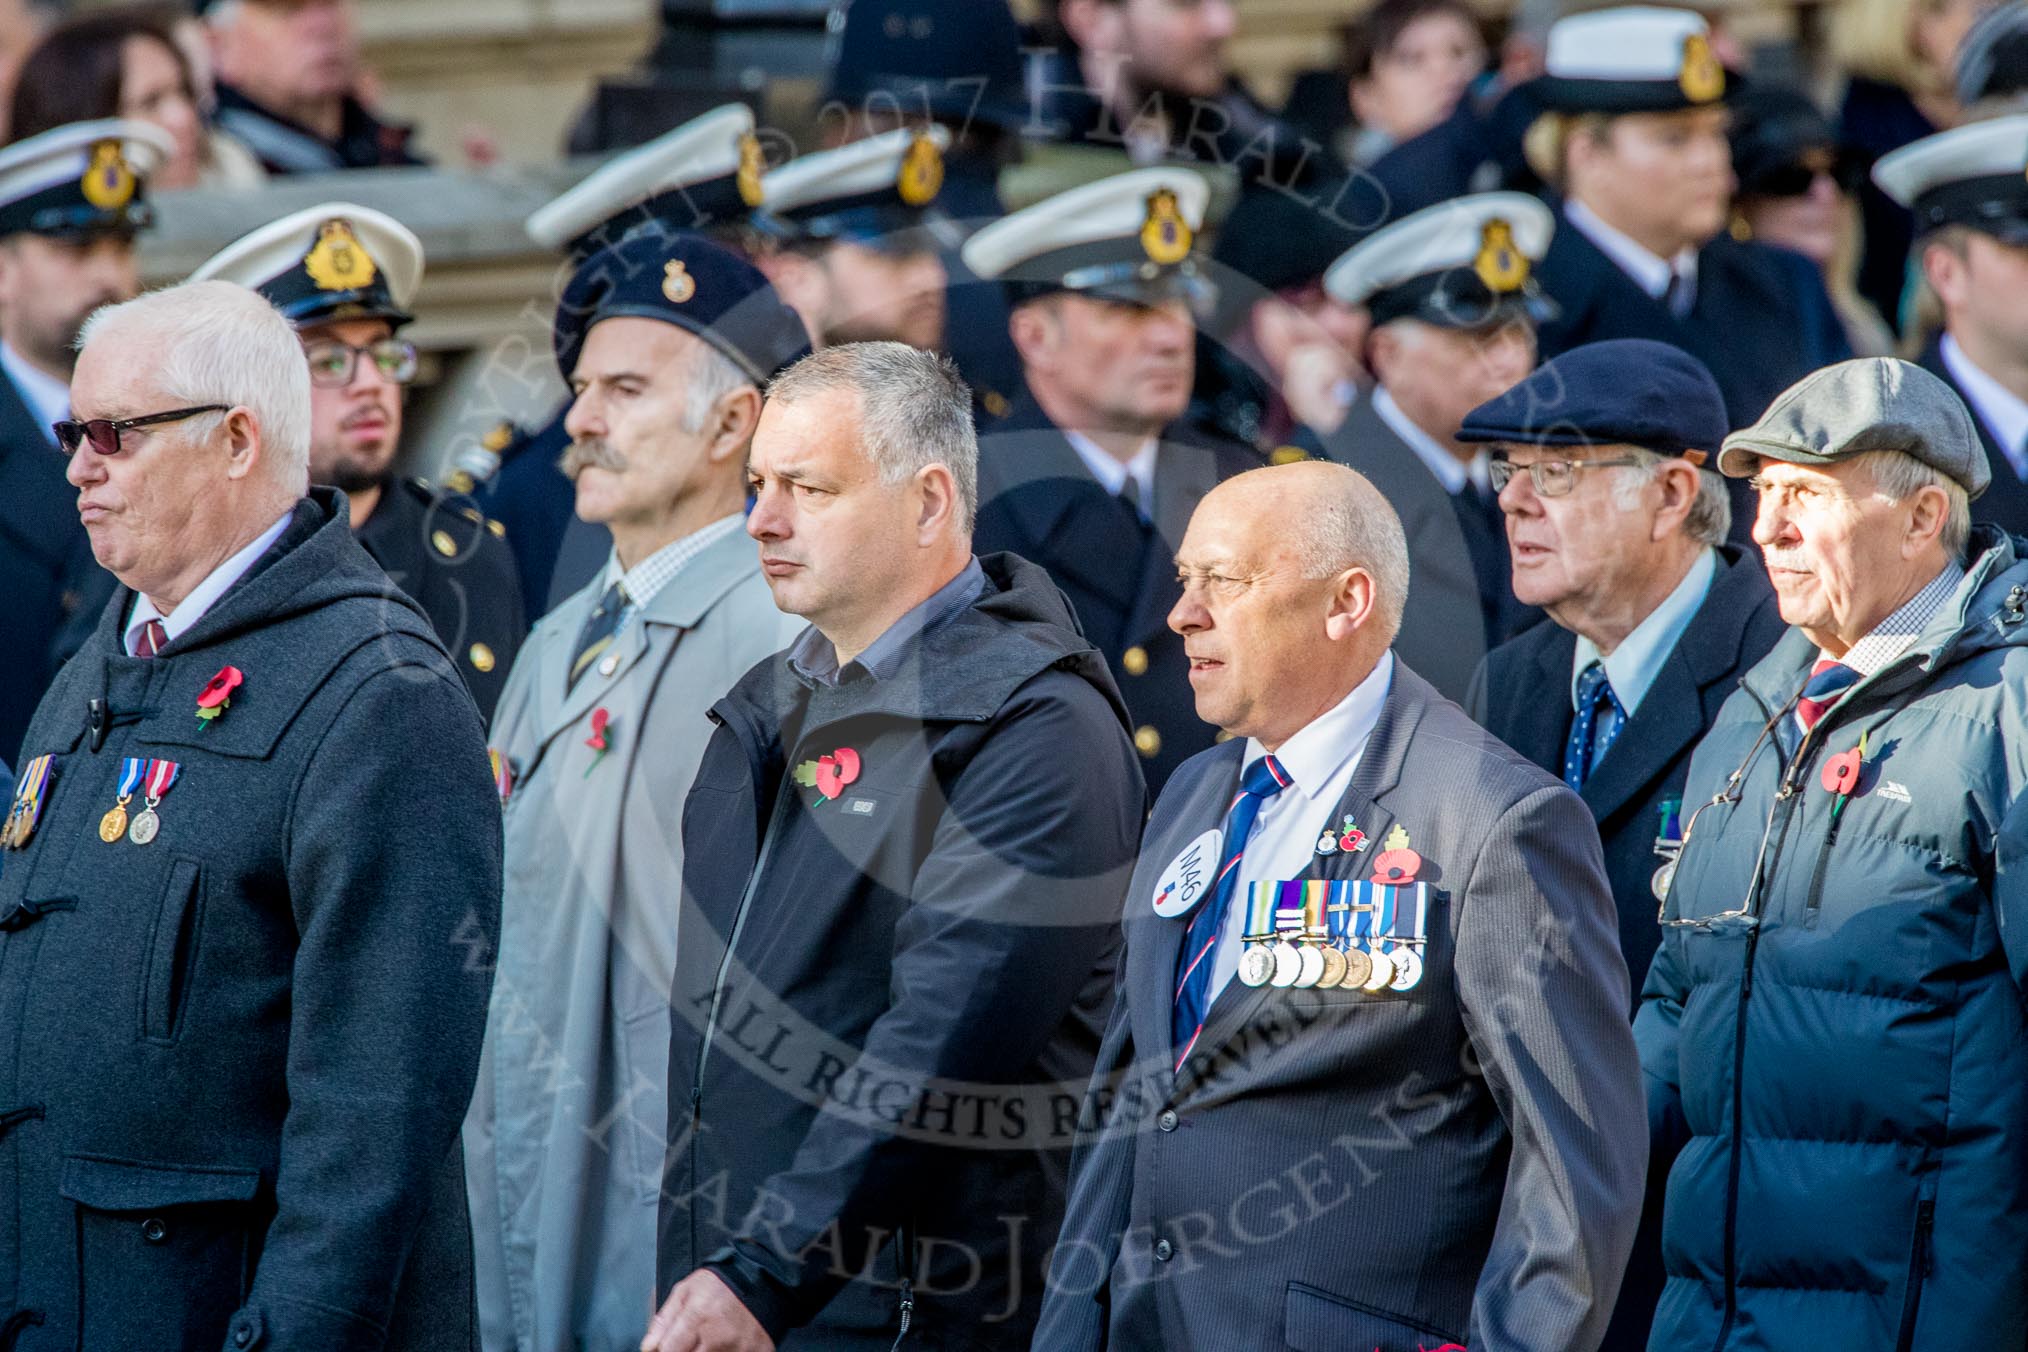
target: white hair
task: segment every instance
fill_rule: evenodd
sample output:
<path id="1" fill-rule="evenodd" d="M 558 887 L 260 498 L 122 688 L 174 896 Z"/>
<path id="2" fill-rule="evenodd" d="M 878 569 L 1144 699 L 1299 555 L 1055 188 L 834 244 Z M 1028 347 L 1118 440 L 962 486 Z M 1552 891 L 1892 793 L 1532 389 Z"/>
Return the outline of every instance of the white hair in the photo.
<path id="1" fill-rule="evenodd" d="M 768 398 L 792 402 L 812 393 L 841 389 L 855 390 L 860 400 L 860 438 L 863 449 L 878 468 L 883 483 L 901 483 L 932 464 L 943 464 L 953 476 L 958 499 L 958 523 L 969 534 L 976 514 L 978 445 L 970 390 L 949 359 L 893 341 L 846 343 L 823 349 L 789 367 L 769 384 Z"/>
<path id="2" fill-rule="evenodd" d="M 739 391 L 755 388 L 755 382 L 717 347 L 699 338 L 690 357 L 685 379 L 685 405 L 679 421 L 680 430 L 691 435 L 701 434 L 722 401 Z"/>
<path id="3" fill-rule="evenodd" d="M 1344 492 L 1317 496 L 1303 510 L 1299 543 L 1304 577 L 1317 581 L 1359 567 L 1370 573 L 1375 583 L 1375 608 L 1389 643 L 1398 635 L 1406 605 L 1410 579 L 1410 559 L 1403 526 L 1394 508 L 1364 475 L 1343 466 Z M 1273 468 L 1248 473 L 1277 472 Z"/>
<path id="4" fill-rule="evenodd" d="M 1684 533 L 1696 542 L 1713 547 L 1721 546 L 1728 538 L 1732 517 L 1731 498 L 1723 477 L 1710 467 L 1697 467 L 1698 489 L 1683 524 Z M 1664 456 L 1641 447 L 1628 447 L 1629 452 L 1638 463 L 1619 470 L 1615 477 L 1614 500 L 1620 510 L 1631 510 L 1637 506 L 1641 488 L 1648 482 L 1654 468 L 1664 462 Z"/>
<path id="5" fill-rule="evenodd" d="M 1936 486 L 1944 492 L 1947 500 L 1946 518 L 1938 542 L 1950 559 L 1962 564 L 1968 546 L 1971 524 L 1968 492 L 1963 486 L 1926 463 L 1900 450 L 1879 450 L 1860 454 L 1853 459 L 1866 465 L 1877 491 L 1895 503 L 1903 502 L 1925 487 Z"/>
<path id="6" fill-rule="evenodd" d="M 262 460 L 277 487 L 289 489 L 298 497 L 307 491 L 311 412 L 310 377 L 300 340 L 290 323 L 260 293 L 235 283 L 209 279 L 165 288 L 95 311 L 84 324 L 77 343 L 80 353 L 95 343 L 121 343 L 138 358 L 159 363 L 155 380 L 167 400 L 184 405 L 219 404 L 251 410 L 257 422 Z"/>

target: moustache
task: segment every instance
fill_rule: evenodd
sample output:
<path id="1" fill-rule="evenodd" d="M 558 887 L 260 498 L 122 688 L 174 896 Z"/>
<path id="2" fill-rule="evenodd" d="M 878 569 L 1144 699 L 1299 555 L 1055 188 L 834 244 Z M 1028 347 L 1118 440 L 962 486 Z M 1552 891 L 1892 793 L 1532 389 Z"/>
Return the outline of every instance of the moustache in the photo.
<path id="1" fill-rule="evenodd" d="M 616 473 L 624 471 L 628 466 L 627 457 L 602 439 L 573 441 L 559 461 L 559 468 L 564 475 L 574 481 L 584 469 L 597 468 Z"/>
<path id="2" fill-rule="evenodd" d="M 1810 571 L 1811 565 L 1807 557 L 1800 552 L 1787 550 L 1763 550 L 1764 565 L 1769 571 L 1782 570 L 1805 572 Z"/>

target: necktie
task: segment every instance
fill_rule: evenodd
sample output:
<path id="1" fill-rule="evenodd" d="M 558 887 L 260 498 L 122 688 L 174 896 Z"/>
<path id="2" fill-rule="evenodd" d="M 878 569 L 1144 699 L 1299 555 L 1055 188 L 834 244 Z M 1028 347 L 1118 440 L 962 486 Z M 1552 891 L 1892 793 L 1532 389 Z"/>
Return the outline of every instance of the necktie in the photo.
<path id="1" fill-rule="evenodd" d="M 1669 280 L 1662 299 L 1673 315 L 1680 319 L 1688 317 L 1694 305 L 1694 294 L 1688 278 L 1681 272 L 1672 267 Z"/>
<path id="2" fill-rule="evenodd" d="M 1804 731 L 1809 732 L 1824 715 L 1860 677 L 1860 673 L 1848 666 L 1830 659 L 1821 659 L 1814 665 L 1811 675 L 1797 704 L 1796 715 Z"/>
<path id="3" fill-rule="evenodd" d="M 166 631 L 160 619 L 150 619 L 144 623 L 134 646 L 134 656 L 142 658 L 154 658 L 167 641 Z"/>
<path id="4" fill-rule="evenodd" d="M 1123 483 L 1121 490 L 1116 496 L 1117 500 L 1132 514 L 1132 518 L 1137 525 L 1145 524 L 1146 518 L 1142 505 L 1142 496 L 1139 481 L 1130 473 Z"/>
<path id="5" fill-rule="evenodd" d="M 1625 719 L 1625 715 L 1612 689 L 1603 663 L 1593 663 L 1579 678 L 1576 694 L 1576 710 L 1566 746 L 1563 778 L 1572 791 L 1579 791 L 1594 768 L 1605 756 Z"/>
<path id="6" fill-rule="evenodd" d="M 1246 767 L 1239 790 L 1225 814 L 1223 852 L 1211 895 L 1191 918 L 1178 960 L 1178 982 L 1172 1018 L 1177 1070 L 1184 1063 L 1202 1030 L 1213 994 L 1211 987 L 1215 949 L 1236 887 L 1245 845 L 1263 803 L 1292 782 L 1277 760 L 1271 754 Z"/>
<path id="7" fill-rule="evenodd" d="M 610 647 L 629 599 L 622 581 L 616 581 L 609 586 L 588 618 L 578 640 L 578 645 L 569 671 L 568 687 L 573 687 L 591 663 Z"/>

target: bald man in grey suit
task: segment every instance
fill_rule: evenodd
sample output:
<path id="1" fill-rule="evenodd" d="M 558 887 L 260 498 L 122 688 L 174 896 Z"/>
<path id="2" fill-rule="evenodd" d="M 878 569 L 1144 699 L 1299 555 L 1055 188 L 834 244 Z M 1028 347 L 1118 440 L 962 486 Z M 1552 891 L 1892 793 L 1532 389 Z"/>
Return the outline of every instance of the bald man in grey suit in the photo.
<path id="1" fill-rule="evenodd" d="M 1640 1074 L 1624 1014 L 1629 984 L 1595 827 L 1576 795 L 1479 729 L 1389 651 L 1406 591 L 1406 551 L 1398 518 L 1362 475 L 1315 461 L 1242 474 L 1205 497 L 1178 552 L 1185 593 L 1170 622 L 1185 637 L 1198 713 L 1234 737 L 1182 765 L 1157 803 L 1127 900 L 1117 1002 L 1098 1061 L 1036 1349 L 1278 1347 L 1416 1352 L 1445 1345 L 1572 1352 L 1596 1349 L 1612 1308 L 1640 1209 L 1647 1146 Z"/>

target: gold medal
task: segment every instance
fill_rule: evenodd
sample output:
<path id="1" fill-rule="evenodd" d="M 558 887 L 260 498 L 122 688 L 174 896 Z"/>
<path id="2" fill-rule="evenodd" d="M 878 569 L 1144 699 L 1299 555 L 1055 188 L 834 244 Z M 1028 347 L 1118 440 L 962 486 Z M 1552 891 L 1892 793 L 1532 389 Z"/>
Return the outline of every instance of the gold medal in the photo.
<path id="1" fill-rule="evenodd" d="M 1275 963 L 1271 951 L 1264 945 L 1255 944 L 1247 946 L 1241 958 L 1237 974 L 1247 987 L 1259 987 L 1265 985 L 1274 973 Z"/>
<path id="2" fill-rule="evenodd" d="M 134 817 L 127 833 L 129 841 L 134 844 L 144 846 L 149 844 L 157 838 L 160 828 L 160 819 L 152 807 L 148 807 Z"/>
<path id="3" fill-rule="evenodd" d="M 1338 987 L 1345 977 L 1348 967 L 1347 960 L 1344 952 L 1334 947 L 1327 946 L 1321 949 L 1324 966 L 1323 972 L 1316 984 L 1318 989 L 1330 989 Z"/>
<path id="4" fill-rule="evenodd" d="M 1366 986 L 1372 974 L 1372 961 L 1365 951 L 1357 948 L 1351 948 L 1343 951 L 1346 970 L 1338 985 L 1343 989 L 1360 989 Z"/>
<path id="5" fill-rule="evenodd" d="M 99 836 L 104 843 L 114 843 L 127 833 L 128 825 L 128 815 L 125 804 L 126 800 L 122 799 L 116 806 L 104 814 L 99 825 Z"/>

